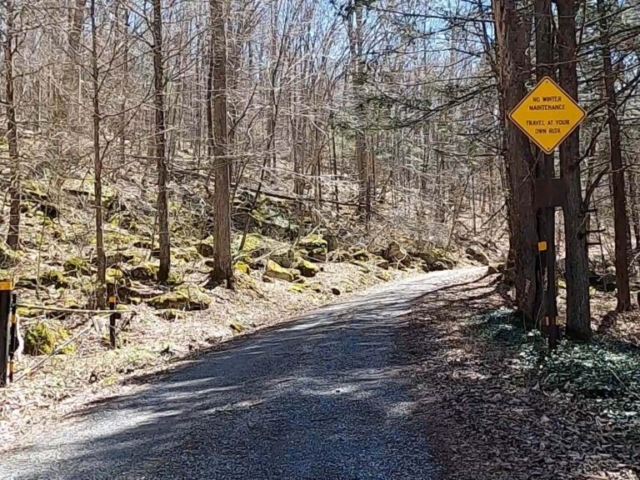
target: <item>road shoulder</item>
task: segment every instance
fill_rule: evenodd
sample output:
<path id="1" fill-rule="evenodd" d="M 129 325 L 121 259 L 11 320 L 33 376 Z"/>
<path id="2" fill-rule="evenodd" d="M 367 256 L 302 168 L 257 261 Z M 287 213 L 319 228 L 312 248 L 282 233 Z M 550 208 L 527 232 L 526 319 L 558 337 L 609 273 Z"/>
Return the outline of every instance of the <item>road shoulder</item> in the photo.
<path id="1" fill-rule="evenodd" d="M 596 479 L 637 480 L 640 476 L 640 430 L 637 400 L 631 392 L 617 391 L 615 396 L 603 398 L 594 392 L 593 397 L 574 387 L 580 382 L 580 377 L 570 377 L 565 385 L 558 382 L 569 345 L 552 361 L 525 358 L 533 350 L 511 324 L 493 321 L 509 312 L 495 277 L 487 277 L 481 280 L 439 290 L 420 299 L 416 304 L 401 338 L 402 349 L 413 358 L 415 386 L 414 391 L 418 405 L 415 414 L 423 424 L 438 462 L 444 467 L 443 480 Z"/>

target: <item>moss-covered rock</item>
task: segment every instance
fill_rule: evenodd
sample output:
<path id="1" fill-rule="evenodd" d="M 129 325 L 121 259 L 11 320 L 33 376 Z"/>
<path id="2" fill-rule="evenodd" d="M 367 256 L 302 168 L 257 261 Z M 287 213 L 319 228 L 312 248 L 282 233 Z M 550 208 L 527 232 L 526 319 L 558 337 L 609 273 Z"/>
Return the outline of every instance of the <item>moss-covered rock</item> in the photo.
<path id="1" fill-rule="evenodd" d="M 370 253 L 363 249 L 356 249 L 349 253 L 352 260 L 363 261 L 365 262 L 370 260 Z"/>
<path id="2" fill-rule="evenodd" d="M 26 354 L 32 355 L 51 354 L 58 348 L 68 340 L 70 336 L 67 330 L 60 326 L 56 326 L 45 322 L 41 322 L 27 328 L 24 337 L 24 350 Z M 74 344 L 70 343 L 61 349 L 58 353 L 63 354 L 69 354 L 75 352 L 76 348 Z"/>
<path id="3" fill-rule="evenodd" d="M 0 268 L 10 268 L 15 266 L 19 262 L 20 258 L 19 252 L 13 250 L 8 246 L 4 242 L 0 241 Z"/>
<path id="4" fill-rule="evenodd" d="M 65 261 L 63 265 L 64 270 L 69 274 L 77 276 L 77 277 L 91 274 L 91 268 L 90 263 L 78 256 L 74 256 Z"/>
<path id="5" fill-rule="evenodd" d="M 455 263 L 444 249 L 432 246 L 427 248 L 423 251 L 418 253 L 417 256 L 424 261 L 430 271 L 449 269 L 454 268 Z"/>
<path id="6" fill-rule="evenodd" d="M 298 270 L 289 268 L 285 268 L 270 259 L 267 264 L 264 276 L 270 278 L 278 279 L 290 282 L 292 282 L 299 278 L 300 274 Z"/>
<path id="7" fill-rule="evenodd" d="M 239 258 L 243 257 L 256 258 L 266 254 L 268 251 L 268 247 L 267 243 L 262 235 L 256 233 L 252 233 L 247 235 L 241 252 L 240 250 L 240 246 L 242 242 L 242 235 L 235 237 L 232 243 L 232 253 L 234 257 Z"/>
<path id="8" fill-rule="evenodd" d="M 155 280 L 157 277 L 159 269 L 159 265 L 155 263 L 151 262 L 143 262 L 143 263 L 130 269 L 128 272 L 128 275 L 131 279 L 139 281 L 148 281 Z"/>
<path id="9" fill-rule="evenodd" d="M 318 261 L 326 261 L 327 257 L 328 247 L 327 241 L 320 235 L 316 234 L 312 234 L 305 237 L 301 238 L 299 242 L 299 246 L 307 252 L 307 256 Z"/>
<path id="10" fill-rule="evenodd" d="M 295 264 L 295 268 L 299 270 L 302 276 L 311 278 L 316 276 L 320 271 L 320 267 L 317 265 L 305 259 L 299 258 Z"/>
<path id="11" fill-rule="evenodd" d="M 296 252 L 291 248 L 285 247 L 274 250 L 269 256 L 269 259 L 275 262 L 279 265 L 285 268 L 292 268 L 294 265 L 296 257 Z"/>
<path id="12" fill-rule="evenodd" d="M 173 321 L 180 320 L 185 318 L 185 312 L 180 310 L 174 309 L 166 309 L 168 310 L 163 310 L 159 312 L 158 313 L 159 316 L 165 320 L 169 321 Z"/>
<path id="13" fill-rule="evenodd" d="M 306 291 L 310 287 L 306 284 L 302 283 L 297 283 L 293 285 L 292 285 L 287 288 L 288 291 L 294 293 L 301 293 Z"/>
<path id="14" fill-rule="evenodd" d="M 466 248 L 465 252 L 470 259 L 472 260 L 488 266 L 490 264 L 490 260 L 486 253 L 477 247 L 471 246 Z"/>
<path id="15" fill-rule="evenodd" d="M 84 197 L 92 199 L 95 199 L 95 181 L 93 177 L 88 176 L 82 179 L 71 179 L 73 178 L 66 179 L 62 186 L 62 190 L 67 193 L 79 197 Z M 102 200 L 105 206 L 107 206 L 117 198 L 117 194 L 116 190 L 107 185 L 106 186 L 103 181 L 102 188 Z"/>
<path id="16" fill-rule="evenodd" d="M 384 258 L 392 264 L 398 266 L 402 265 L 407 266 L 411 263 L 411 258 L 405 249 L 399 245 L 399 243 L 395 241 L 391 241 L 384 253 Z"/>
<path id="17" fill-rule="evenodd" d="M 171 254 L 173 259 L 186 262 L 192 262 L 197 261 L 201 259 L 200 253 L 196 247 L 185 247 L 181 248 L 173 248 Z"/>
<path id="18" fill-rule="evenodd" d="M 193 285 L 186 285 L 178 287 L 174 290 L 153 298 L 148 301 L 149 305 L 155 308 L 166 310 L 167 309 L 175 309 L 188 311 L 197 310 L 205 310 L 212 302 L 212 298 L 201 287 Z"/>
<path id="19" fill-rule="evenodd" d="M 113 285 L 122 285 L 126 284 L 126 276 L 124 272 L 118 268 L 108 268 L 106 271 L 106 283 Z"/>
<path id="20" fill-rule="evenodd" d="M 54 269 L 46 270 L 40 275 L 40 283 L 44 286 L 54 286 L 57 288 L 67 288 L 70 286 L 70 282 L 62 271 Z"/>
<path id="21" fill-rule="evenodd" d="M 196 242 L 195 247 L 198 253 L 203 257 L 209 257 L 209 258 L 214 256 L 214 239 L 210 236 L 203 240 Z"/>
<path id="22" fill-rule="evenodd" d="M 44 201 L 50 199 L 46 189 L 46 184 L 32 179 L 28 179 L 23 182 L 22 189 L 23 194 L 25 198 L 33 200 Z"/>
<path id="23" fill-rule="evenodd" d="M 242 261 L 236 261 L 234 265 L 234 271 L 237 275 L 237 273 L 249 275 L 250 273 L 250 268 L 248 264 Z"/>

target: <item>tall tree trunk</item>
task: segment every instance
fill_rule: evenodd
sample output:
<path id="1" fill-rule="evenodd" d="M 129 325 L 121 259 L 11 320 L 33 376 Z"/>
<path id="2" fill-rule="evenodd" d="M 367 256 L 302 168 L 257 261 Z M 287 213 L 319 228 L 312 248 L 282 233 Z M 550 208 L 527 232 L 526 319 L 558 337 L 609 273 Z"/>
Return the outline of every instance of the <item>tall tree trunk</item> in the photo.
<path id="1" fill-rule="evenodd" d="M 561 171 L 567 190 L 564 220 L 565 228 L 566 257 L 567 309 L 567 335 L 573 339 L 587 340 L 591 338 L 590 310 L 588 284 L 589 274 L 585 216 L 581 187 L 579 146 L 580 134 L 578 128 L 560 145 L 560 159 Z M 577 9 L 575 0 L 556 0 L 558 12 L 558 52 L 560 84 L 567 93 L 577 100 L 578 96 L 576 28 L 575 20 Z"/>
<path id="2" fill-rule="evenodd" d="M 358 0 L 354 0 L 349 18 L 349 37 L 352 60 L 352 87 L 355 104 L 355 111 L 357 124 L 355 132 L 355 162 L 358 170 L 359 188 L 358 202 L 360 212 L 365 214 L 368 222 L 371 213 L 369 181 L 370 176 L 369 171 L 366 134 L 366 110 L 364 94 L 365 81 L 366 77 L 363 47 L 363 33 L 362 4 Z"/>
<path id="3" fill-rule="evenodd" d="M 162 26 L 162 0 L 153 0 L 153 19 L 152 26 L 154 42 L 153 47 L 154 80 L 155 128 L 155 152 L 158 174 L 158 192 L 157 205 L 158 213 L 159 247 L 160 264 L 158 274 L 158 281 L 163 282 L 168 280 L 170 272 L 170 238 L 168 214 L 167 183 L 168 172 L 166 158 L 166 138 L 164 92 L 164 68 Z"/>
<path id="4" fill-rule="evenodd" d="M 213 51 L 212 76 L 213 100 L 212 104 L 213 112 L 211 117 L 213 124 L 209 129 L 214 133 L 211 142 L 211 152 L 214 158 L 215 186 L 215 230 L 214 237 L 215 245 L 214 249 L 215 261 L 210 280 L 214 283 L 226 283 L 228 288 L 233 288 L 233 272 L 231 255 L 230 188 L 230 159 L 228 153 L 227 105 L 226 76 L 226 38 L 224 12 L 224 5 L 222 0 L 210 0 L 211 24 L 211 44 Z"/>
<path id="5" fill-rule="evenodd" d="M 9 227 L 7 239 L 7 245 L 14 250 L 18 248 L 20 229 L 21 183 L 21 168 L 19 157 L 18 140 L 14 86 L 13 58 L 14 50 L 14 5 L 13 0 L 5 0 L 5 28 L 6 26 L 4 46 L 5 82 L 8 148 L 11 166 L 10 205 L 10 212 Z"/>
<path id="6" fill-rule="evenodd" d="M 100 135 L 101 119 L 99 95 L 100 90 L 98 60 L 98 55 L 96 23 L 96 15 L 95 0 L 91 0 L 90 7 L 91 33 L 91 72 L 93 91 L 92 100 L 93 110 L 92 114 L 93 122 L 94 175 L 95 217 L 96 238 L 97 272 L 98 287 L 96 291 L 96 304 L 99 309 L 103 309 L 106 304 L 105 300 L 106 282 L 106 266 L 103 233 L 103 213 L 102 190 L 102 172 L 103 168 L 102 161 Z"/>
<path id="7" fill-rule="evenodd" d="M 535 0 L 534 7 L 536 54 L 536 77 L 539 82 L 546 76 L 555 78 L 552 25 L 551 0 Z M 554 262 L 556 257 L 555 244 L 552 240 L 555 236 L 555 209 L 542 209 L 537 212 L 538 231 L 543 239 L 550 243 L 546 255 L 552 256 Z M 544 296 L 544 280 L 547 269 L 547 265 L 542 262 L 542 255 L 536 255 L 537 264 L 536 271 L 536 297 L 534 309 L 537 323 L 542 326 L 542 313 L 546 311 L 547 316 L 550 312 L 543 308 Z M 538 178 L 549 179 L 555 177 L 554 154 L 545 154 L 540 150 L 536 149 L 538 157 L 536 163 L 536 174 Z M 547 287 L 547 294 L 555 295 L 554 284 Z"/>
<path id="8" fill-rule="evenodd" d="M 535 316 L 534 306 L 536 295 L 535 267 L 537 254 L 537 244 L 536 221 L 533 198 L 533 179 L 534 161 L 528 140 L 520 130 L 511 122 L 504 118 L 505 138 L 505 162 L 510 192 L 510 256 L 514 259 L 516 274 L 516 301 L 518 308 L 530 322 Z M 510 112 L 526 94 L 525 83 L 529 74 L 529 64 L 527 56 L 530 36 L 530 22 L 523 15 L 515 0 L 494 0 L 493 4 L 499 55 L 500 87 L 502 94 L 503 114 Z"/>
<path id="9" fill-rule="evenodd" d="M 621 148 L 621 142 L 620 127 L 617 115 L 617 101 L 615 89 L 615 76 L 612 66 L 612 57 L 610 45 L 608 16 L 609 10 L 605 7 L 604 0 L 597 0 L 598 13 L 600 17 L 600 36 L 602 47 L 602 55 L 604 74 L 604 89 L 607 102 L 610 149 L 610 158 L 612 175 L 615 241 L 615 256 L 617 299 L 617 310 L 621 312 L 630 310 L 631 306 L 629 279 L 628 250 L 628 230 L 629 226 L 626 205 L 626 193 L 625 180 Z"/>

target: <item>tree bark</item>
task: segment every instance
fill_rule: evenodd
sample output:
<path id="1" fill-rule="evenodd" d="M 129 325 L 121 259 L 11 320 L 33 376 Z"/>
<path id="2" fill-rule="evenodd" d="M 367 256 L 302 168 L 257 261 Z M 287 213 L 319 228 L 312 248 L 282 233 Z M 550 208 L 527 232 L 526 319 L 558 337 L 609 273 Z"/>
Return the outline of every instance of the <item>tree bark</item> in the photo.
<path id="1" fill-rule="evenodd" d="M 103 232 L 102 174 L 103 167 L 102 162 L 100 137 L 101 119 L 99 93 L 100 88 L 99 79 L 95 0 L 91 0 L 90 7 L 91 33 L 91 73 L 93 90 L 92 101 L 93 110 L 92 114 L 93 126 L 94 180 L 95 212 L 96 246 L 98 287 L 96 291 L 96 304 L 98 309 L 104 309 L 106 304 L 105 294 L 106 290 L 106 265 Z"/>
<path id="2" fill-rule="evenodd" d="M 536 280 L 535 271 L 537 247 L 536 218 L 533 199 L 533 185 L 534 161 L 528 140 L 520 130 L 511 122 L 504 118 L 505 138 L 505 162 L 510 192 L 510 256 L 514 259 L 516 274 L 516 303 L 519 310 L 527 320 L 532 321 L 535 317 Z M 527 56 L 530 34 L 528 21 L 519 10 L 516 0 L 494 0 L 494 14 L 499 54 L 500 86 L 504 114 L 511 111 L 526 94 L 525 82 L 529 74 Z"/>
<path id="3" fill-rule="evenodd" d="M 168 280 L 170 272 L 170 237 L 168 215 L 167 180 L 168 175 L 166 157 L 166 136 L 164 94 L 164 67 L 162 29 L 162 9 L 161 0 L 153 0 L 153 19 L 152 26 L 154 42 L 153 47 L 154 80 L 155 128 L 155 152 L 158 174 L 158 195 L 157 199 L 159 238 L 159 248 L 160 264 L 158 274 L 158 281 L 163 282 Z"/>
<path id="4" fill-rule="evenodd" d="M 617 291 L 617 311 L 621 312 L 631 310 L 631 304 L 629 280 L 628 247 L 629 238 L 628 233 L 629 225 L 626 204 L 626 191 L 624 171 L 621 148 L 621 141 L 620 126 L 617 115 L 617 101 L 615 89 L 615 74 L 612 67 L 612 57 L 609 34 L 608 12 L 603 0 L 597 0 L 598 13 L 600 17 L 600 35 L 602 50 L 602 57 L 604 73 L 604 91 L 607 103 L 608 115 L 611 171 L 613 191 L 616 283 Z"/>
<path id="5" fill-rule="evenodd" d="M 227 102 L 226 79 L 226 38 L 224 12 L 224 6 L 222 0 L 210 0 L 211 22 L 212 70 L 210 74 L 212 78 L 212 90 L 213 102 L 208 106 L 213 108 L 211 119 L 213 124 L 210 128 L 214 136 L 210 139 L 211 153 L 213 157 L 215 178 L 215 195 L 214 204 L 216 223 L 215 221 L 214 248 L 215 262 L 210 277 L 211 283 L 226 283 L 228 288 L 233 288 L 233 271 L 231 255 L 230 186 L 230 159 L 228 153 Z"/>
<path id="6" fill-rule="evenodd" d="M 589 295 L 589 274 L 585 216 L 581 186 L 579 149 L 580 131 L 578 127 L 560 146 L 560 158 L 561 172 L 567 189 L 564 220 L 565 228 L 566 257 L 567 309 L 567 323 L 566 332 L 569 337 L 580 340 L 589 340 L 591 336 Z M 556 0 L 558 12 L 558 52 L 560 84 L 567 93 L 577 100 L 578 96 L 576 28 L 575 18 L 577 10 L 575 0 Z"/>
<path id="7" fill-rule="evenodd" d="M 6 16 L 5 21 L 5 40 L 3 45 L 5 70 L 5 82 L 7 126 L 7 140 L 11 167 L 10 204 L 10 214 L 7 244 L 11 249 L 16 250 L 19 244 L 21 195 L 21 168 L 19 155 L 14 84 L 13 59 L 14 47 L 14 5 L 13 0 L 6 0 L 5 5 Z"/>

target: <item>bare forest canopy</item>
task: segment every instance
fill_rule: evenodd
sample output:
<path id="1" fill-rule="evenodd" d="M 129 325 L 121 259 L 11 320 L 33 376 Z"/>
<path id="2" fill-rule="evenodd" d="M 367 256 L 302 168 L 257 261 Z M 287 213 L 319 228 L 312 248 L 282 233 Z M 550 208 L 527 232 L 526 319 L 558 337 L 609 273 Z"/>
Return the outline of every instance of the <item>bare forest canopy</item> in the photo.
<path id="1" fill-rule="evenodd" d="M 116 234 L 136 234 L 159 261 L 157 280 L 164 283 L 171 277 L 172 251 L 186 241 L 212 239 L 209 285 L 233 284 L 233 266 L 249 235 L 259 226 L 273 223 L 280 237 L 302 238 L 318 232 L 372 250 L 386 248 L 395 239 L 414 252 L 437 246 L 447 249 L 482 237 L 498 245 L 510 245 L 515 266 L 517 302 L 528 317 L 536 317 L 534 258 L 537 238 L 532 188 L 540 153 L 506 117 L 542 73 L 555 77 L 590 115 L 560 154 L 551 159 L 557 173 L 571 173 L 571 204 L 558 234 L 567 251 L 569 317 L 588 315 L 588 308 L 575 310 L 573 274 L 588 275 L 586 230 L 601 230 L 602 245 L 590 253 L 606 259 L 613 256 L 614 204 L 613 195 L 622 180 L 623 229 L 630 232 L 622 255 L 631 260 L 626 244 L 640 246 L 640 206 L 637 194 L 640 141 L 640 4 L 638 0 L 533 0 L 465 0 L 429 2 L 422 0 L 2 0 L 0 19 L 2 49 L 1 76 L 3 231 L 9 248 L 18 251 L 36 243 L 40 252 L 52 248 L 70 228 L 86 242 L 79 253 L 95 260 L 97 304 L 103 305 Z M 20 218 L 35 208 L 54 225 L 44 233 Z M 261 203 L 266 198 L 289 205 L 296 213 L 283 219 Z M 87 201 L 84 210 L 59 203 L 73 193 Z M 584 252 L 576 267 L 572 251 Z"/>

